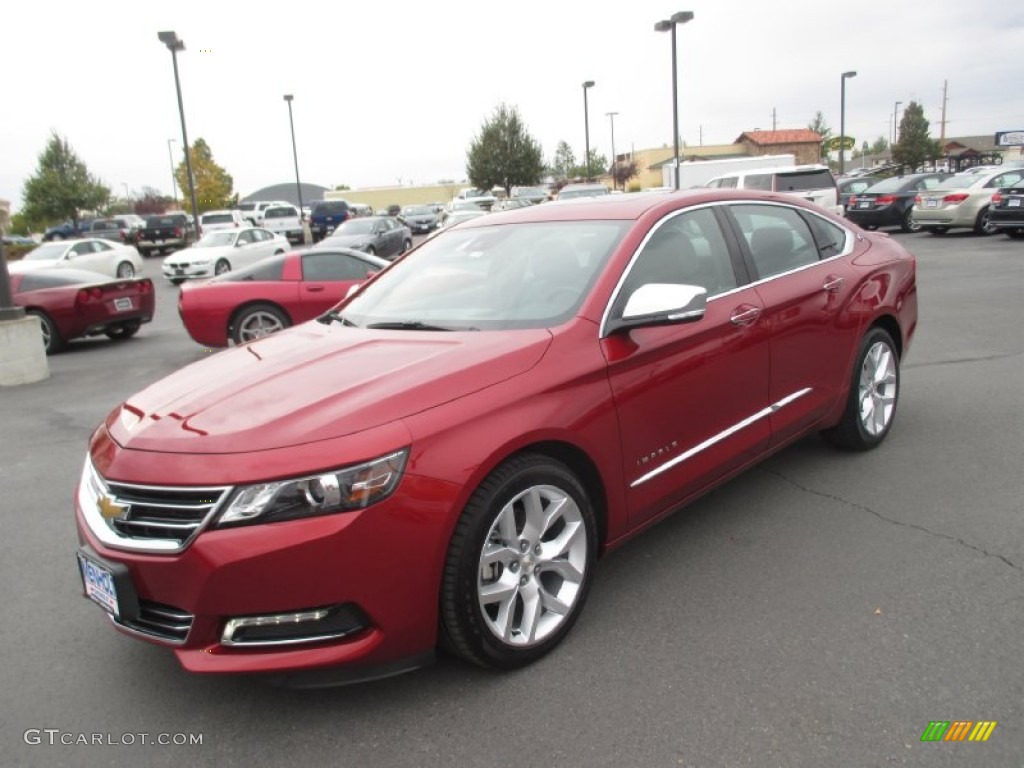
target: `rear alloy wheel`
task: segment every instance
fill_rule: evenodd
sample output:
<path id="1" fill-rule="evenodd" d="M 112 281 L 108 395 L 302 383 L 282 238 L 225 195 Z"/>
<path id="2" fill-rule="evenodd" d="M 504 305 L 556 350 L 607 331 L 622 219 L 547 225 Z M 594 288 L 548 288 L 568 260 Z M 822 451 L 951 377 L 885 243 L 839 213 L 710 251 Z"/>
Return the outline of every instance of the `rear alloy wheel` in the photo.
<path id="1" fill-rule="evenodd" d="M 470 498 L 450 541 L 443 577 L 441 595 L 442 640 L 449 649 L 466 660 L 485 667 L 512 669 L 527 665 L 549 652 L 567 635 L 582 610 L 591 581 L 597 548 L 596 521 L 587 492 L 573 472 L 561 462 L 540 454 L 524 454 L 506 461 L 485 479 Z"/>
<path id="2" fill-rule="evenodd" d="M 134 336 L 141 329 L 141 321 L 131 321 L 115 327 L 109 328 L 105 331 L 105 335 L 109 338 L 115 340 L 125 340 Z"/>
<path id="3" fill-rule="evenodd" d="M 26 314 L 38 317 L 41 325 L 42 337 L 45 352 L 49 355 L 54 354 L 60 351 L 66 346 L 66 342 L 61 336 L 56 326 L 51 318 L 44 312 L 36 310 L 28 310 Z"/>
<path id="4" fill-rule="evenodd" d="M 214 269 L 214 275 L 221 275 L 225 274 L 231 270 L 231 265 L 227 260 L 223 259 L 219 259 L 216 263 Z"/>
<path id="5" fill-rule="evenodd" d="M 241 344 L 259 339 L 289 327 L 291 323 L 287 316 L 278 308 L 268 304 L 256 304 L 245 308 L 238 314 L 231 328 L 231 337 L 236 344 Z"/>
<path id="6" fill-rule="evenodd" d="M 901 225 L 901 230 L 904 232 L 913 233 L 920 232 L 922 228 L 920 224 L 913 218 L 913 209 L 911 206 L 905 213 Z"/>
<path id="7" fill-rule="evenodd" d="M 997 231 L 997 227 L 992 224 L 990 216 L 990 211 L 988 205 L 979 212 L 974 227 L 974 233 L 981 235 L 992 235 Z"/>
<path id="8" fill-rule="evenodd" d="M 838 425 L 822 433 L 831 443 L 843 449 L 860 451 L 872 449 L 882 442 L 892 425 L 898 401 L 900 376 L 898 355 L 893 340 L 883 328 L 874 327 L 863 338 L 853 371 L 850 389 L 842 419 Z"/>
<path id="9" fill-rule="evenodd" d="M 119 279 L 132 279 L 135 275 L 135 271 L 133 265 L 129 262 L 125 261 L 118 264 L 116 275 Z"/>

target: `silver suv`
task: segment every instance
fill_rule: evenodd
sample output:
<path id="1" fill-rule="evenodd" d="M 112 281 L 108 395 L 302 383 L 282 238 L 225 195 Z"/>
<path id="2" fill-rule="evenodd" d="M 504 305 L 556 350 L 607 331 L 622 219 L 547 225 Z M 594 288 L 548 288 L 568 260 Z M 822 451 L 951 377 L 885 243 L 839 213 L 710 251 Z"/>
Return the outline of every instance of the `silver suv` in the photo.
<path id="1" fill-rule="evenodd" d="M 753 189 L 787 193 L 816 204 L 831 212 L 842 216 L 843 212 L 836 181 L 828 167 L 824 165 L 802 165 L 789 167 L 754 169 L 746 169 L 719 176 L 710 180 L 705 186 L 715 188 Z"/>

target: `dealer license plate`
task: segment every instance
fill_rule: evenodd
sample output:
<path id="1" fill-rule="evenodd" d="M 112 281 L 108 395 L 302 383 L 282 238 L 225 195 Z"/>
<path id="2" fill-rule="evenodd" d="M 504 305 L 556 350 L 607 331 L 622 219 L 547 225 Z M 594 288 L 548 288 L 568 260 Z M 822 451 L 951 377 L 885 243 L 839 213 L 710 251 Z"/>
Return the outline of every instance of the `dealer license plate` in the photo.
<path id="1" fill-rule="evenodd" d="M 88 558 L 79 552 L 77 555 L 86 596 L 98 604 L 116 617 L 120 616 L 118 598 L 113 575 L 111 571 Z"/>
<path id="2" fill-rule="evenodd" d="M 130 311 L 133 307 L 133 302 L 131 298 L 123 297 L 125 298 L 116 298 L 114 301 L 114 306 L 117 311 Z"/>
<path id="3" fill-rule="evenodd" d="M 858 207 L 861 208 L 869 208 L 871 204 L 870 201 L 863 201 L 859 203 L 858 202 Z"/>
<path id="4" fill-rule="evenodd" d="M 927 199 L 925 207 L 930 208 L 938 208 L 938 200 L 934 199 Z"/>
<path id="5" fill-rule="evenodd" d="M 1021 198 L 1010 198 L 1007 202 L 1007 207 L 1021 207 Z"/>

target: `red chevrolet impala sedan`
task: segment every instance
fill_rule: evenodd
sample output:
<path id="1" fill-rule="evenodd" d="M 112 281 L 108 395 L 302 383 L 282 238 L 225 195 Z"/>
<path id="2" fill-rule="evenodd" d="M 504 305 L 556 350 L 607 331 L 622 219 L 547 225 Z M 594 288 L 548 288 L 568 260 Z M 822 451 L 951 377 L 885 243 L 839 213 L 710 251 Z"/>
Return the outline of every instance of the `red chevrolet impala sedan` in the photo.
<path id="1" fill-rule="evenodd" d="M 322 314 L 347 295 L 349 289 L 384 269 L 390 262 L 370 254 L 345 248 L 320 248 L 271 256 L 243 269 L 232 271 L 205 281 L 187 283 L 182 286 L 178 304 L 179 314 L 190 336 L 198 343 L 213 347 L 227 346 L 230 339 L 237 343 L 251 341 Z"/>
<path id="2" fill-rule="evenodd" d="M 171 647 L 186 670 L 207 673 L 260 673 L 311 686 L 393 673 L 426 663 L 439 643 L 470 662 L 507 670 L 536 660 L 563 640 L 582 611 L 598 556 L 731 476 L 806 434 L 820 431 L 836 446 L 859 451 L 879 446 L 894 423 L 901 369 L 918 319 L 914 258 L 893 239 L 864 231 L 811 204 L 772 193 L 698 190 L 551 203 L 482 217 L 440 234 L 363 285 L 356 293 L 318 319 L 197 362 L 127 399 L 93 434 L 77 493 L 78 557 L 85 593 L 122 632 Z"/>

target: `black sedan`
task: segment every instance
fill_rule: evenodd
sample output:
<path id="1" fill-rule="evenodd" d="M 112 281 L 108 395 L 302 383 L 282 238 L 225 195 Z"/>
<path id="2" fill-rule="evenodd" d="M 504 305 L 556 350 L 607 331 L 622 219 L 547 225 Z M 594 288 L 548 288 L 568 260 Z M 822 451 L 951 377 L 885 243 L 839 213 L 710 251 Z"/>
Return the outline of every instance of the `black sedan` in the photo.
<path id="1" fill-rule="evenodd" d="M 1024 183 L 1019 183 L 1015 186 L 1000 189 L 993 195 L 989 209 L 989 223 L 997 232 L 1001 232 L 1015 239 L 1024 238 Z"/>
<path id="2" fill-rule="evenodd" d="M 920 173 L 884 179 L 871 186 L 868 190 L 850 198 L 846 212 L 846 217 L 867 229 L 875 229 L 886 226 L 899 226 L 903 232 L 917 232 L 922 228 L 915 222 L 912 212 L 915 196 L 922 190 L 933 189 L 950 175 L 942 173 Z"/>
<path id="3" fill-rule="evenodd" d="M 849 199 L 855 195 L 865 191 L 879 181 L 877 177 L 863 176 L 857 176 L 838 179 L 837 185 L 840 195 L 840 203 L 845 211 L 848 209 Z"/>

